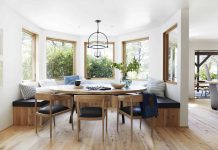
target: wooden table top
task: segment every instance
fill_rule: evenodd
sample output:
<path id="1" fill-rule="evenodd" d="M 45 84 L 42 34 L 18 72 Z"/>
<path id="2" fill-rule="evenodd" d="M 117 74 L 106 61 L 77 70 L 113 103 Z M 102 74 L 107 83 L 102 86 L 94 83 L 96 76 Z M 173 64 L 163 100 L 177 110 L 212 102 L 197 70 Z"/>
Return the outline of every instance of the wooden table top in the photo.
<path id="1" fill-rule="evenodd" d="M 74 94 L 79 95 L 88 94 L 93 95 L 91 94 L 102 95 L 111 95 L 122 94 L 131 93 L 142 92 L 147 89 L 145 88 L 147 87 L 139 86 L 130 86 L 129 88 L 115 89 L 109 85 L 105 85 L 103 86 L 110 87 L 111 87 L 111 90 L 89 90 L 85 87 L 88 86 L 94 86 L 92 85 L 85 85 L 78 87 L 77 87 L 73 85 L 57 85 L 59 86 L 54 86 L 50 87 L 50 91 L 51 90 L 57 93 Z"/>

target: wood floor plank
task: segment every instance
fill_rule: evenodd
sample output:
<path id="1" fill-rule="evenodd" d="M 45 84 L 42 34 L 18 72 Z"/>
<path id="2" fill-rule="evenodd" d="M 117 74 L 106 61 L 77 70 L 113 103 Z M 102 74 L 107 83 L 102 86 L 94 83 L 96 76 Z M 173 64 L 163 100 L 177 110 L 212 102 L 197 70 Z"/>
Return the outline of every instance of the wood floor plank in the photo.
<path id="1" fill-rule="evenodd" d="M 119 126 L 119 134 L 116 130 L 116 111 L 109 111 L 108 126 L 108 132 L 105 136 L 105 142 L 102 143 L 101 131 L 102 131 L 101 121 L 82 121 L 81 126 L 80 140 L 78 143 L 76 136 L 76 119 L 74 119 L 75 129 L 73 132 L 71 129 L 71 125 L 68 123 L 69 119 L 69 113 L 56 117 L 56 125 L 54 129 L 52 142 L 49 138 L 49 128 L 48 124 L 41 128 L 38 134 L 35 134 L 34 127 L 17 126 L 13 126 L 1 132 L 0 133 L 0 150 L 24 150 L 28 149 L 35 150 L 48 150 L 46 149 L 58 150 L 62 149 L 66 150 L 70 149 L 75 150 L 102 150 L 100 149 L 109 150 L 218 150 L 218 144 L 217 140 L 218 134 L 218 111 L 215 111 L 210 108 L 210 102 L 207 100 L 195 100 L 189 102 L 189 128 L 164 127 L 156 127 L 154 131 L 154 136 L 152 140 L 150 126 L 144 121 L 142 124 L 142 130 L 139 129 L 139 121 L 135 119 L 133 123 L 134 129 L 133 141 L 130 140 L 130 120 L 126 119 L 126 123 L 122 124 L 120 119 Z M 74 118 L 76 118 L 75 114 Z"/>

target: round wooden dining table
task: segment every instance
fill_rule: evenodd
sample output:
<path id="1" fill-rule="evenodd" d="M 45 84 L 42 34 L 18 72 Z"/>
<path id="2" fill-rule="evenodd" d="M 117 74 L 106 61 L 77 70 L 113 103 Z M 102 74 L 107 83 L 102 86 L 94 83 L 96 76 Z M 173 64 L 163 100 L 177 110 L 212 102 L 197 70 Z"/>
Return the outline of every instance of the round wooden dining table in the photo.
<path id="1" fill-rule="evenodd" d="M 92 85 L 86 84 L 88 85 L 82 85 L 78 86 L 72 85 L 65 85 L 51 86 L 50 89 L 52 91 L 55 93 L 61 93 L 68 94 L 72 95 L 73 99 L 72 113 L 71 114 L 72 116 L 75 109 L 75 106 L 74 95 L 120 95 L 130 93 L 138 93 L 142 92 L 146 90 L 146 87 L 144 86 L 133 86 L 133 85 L 128 88 L 116 89 L 115 89 L 109 85 L 103 85 L 103 87 L 108 87 L 112 89 L 108 90 L 91 90 L 86 88 L 89 87 L 98 87 L 100 86 L 90 84 Z M 122 114 L 122 122 L 125 123 L 124 117 Z M 123 107 L 123 103 L 121 103 L 121 107 Z M 70 122 L 72 122 L 71 119 Z"/>
<path id="2" fill-rule="evenodd" d="M 109 85 L 104 85 L 104 87 L 108 87 L 112 89 L 108 90 L 91 90 L 86 88 L 89 87 L 98 87 L 95 85 L 83 85 L 79 86 L 69 85 L 57 85 L 59 86 L 54 86 L 50 87 L 50 90 L 56 93 L 62 93 L 76 95 L 118 95 L 122 94 L 133 93 L 142 92 L 146 90 L 146 87 L 144 86 L 130 86 L 129 88 L 115 89 Z"/>

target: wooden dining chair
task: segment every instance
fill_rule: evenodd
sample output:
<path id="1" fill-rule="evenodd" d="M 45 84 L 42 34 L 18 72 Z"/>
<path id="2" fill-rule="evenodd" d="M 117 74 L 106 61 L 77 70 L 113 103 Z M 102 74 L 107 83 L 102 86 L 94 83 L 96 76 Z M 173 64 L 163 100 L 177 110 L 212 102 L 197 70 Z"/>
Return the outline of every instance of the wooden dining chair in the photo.
<path id="1" fill-rule="evenodd" d="M 140 94 L 132 94 L 128 95 L 119 95 L 117 101 L 117 132 L 119 132 L 118 130 L 119 114 L 123 115 L 129 118 L 130 118 L 131 122 L 131 141 L 133 138 L 133 119 L 139 119 L 140 121 L 140 130 L 141 128 L 142 117 L 141 114 L 141 108 L 139 104 L 139 103 L 143 101 L 143 96 Z M 126 103 L 127 106 L 121 107 L 120 106 L 120 102 Z"/>
<path id="2" fill-rule="evenodd" d="M 109 97 L 110 96 L 102 95 L 76 95 L 75 98 L 75 100 L 77 104 L 77 138 L 79 142 L 79 134 L 81 127 L 81 120 L 88 120 L 86 121 L 93 120 L 102 120 L 102 140 L 104 143 L 104 122 L 106 117 L 106 133 L 107 131 L 108 114 L 107 109 L 107 104 Z"/>
<path id="3" fill-rule="evenodd" d="M 38 133 L 37 124 L 37 116 L 47 117 L 49 118 L 50 126 L 50 140 L 52 137 L 52 119 L 54 122 L 54 127 L 55 125 L 55 116 L 59 115 L 66 112 L 71 111 L 72 107 L 72 97 L 69 95 L 58 94 L 44 93 L 36 93 L 35 96 L 35 123 L 36 121 L 35 125 L 36 133 Z M 48 105 L 43 107 L 37 108 L 37 101 L 41 101 L 39 100 L 44 100 L 49 101 L 49 103 Z M 58 103 L 58 101 L 70 101 L 70 107 L 68 107 Z"/>

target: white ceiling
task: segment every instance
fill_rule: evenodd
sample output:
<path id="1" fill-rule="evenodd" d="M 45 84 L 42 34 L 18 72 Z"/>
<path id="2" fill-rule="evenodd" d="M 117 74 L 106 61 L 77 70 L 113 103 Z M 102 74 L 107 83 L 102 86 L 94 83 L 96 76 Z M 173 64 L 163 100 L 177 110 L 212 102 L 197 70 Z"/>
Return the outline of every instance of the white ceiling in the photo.
<path id="1" fill-rule="evenodd" d="M 42 28 L 55 31 L 79 35 L 88 35 L 96 30 L 96 25 L 93 21 L 97 19 L 101 19 L 100 30 L 108 35 L 117 35 L 142 29 L 148 29 L 153 28 L 162 24 L 180 8 L 187 8 L 188 4 L 187 0 L 5 0 L 5 3 L 26 18 Z"/>
<path id="2" fill-rule="evenodd" d="M 218 0 L 190 0 L 189 5 L 189 21 L 190 25 L 189 34 L 191 39 L 218 39 Z"/>

